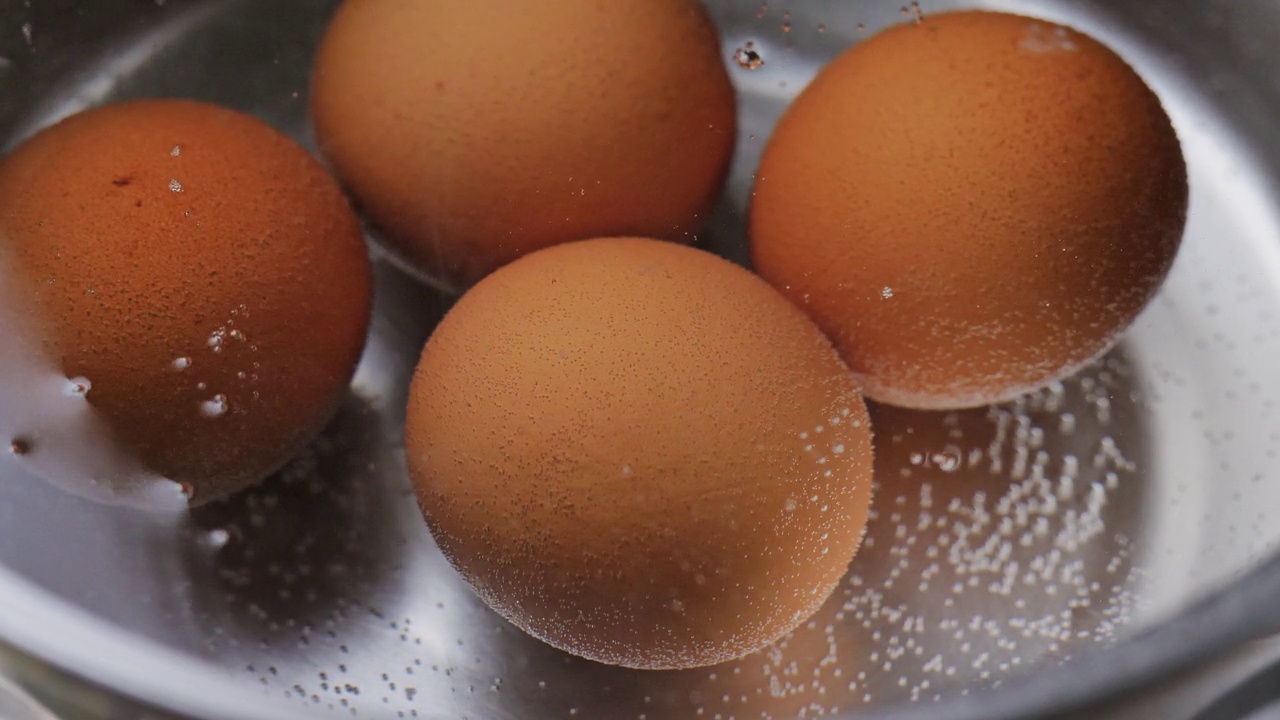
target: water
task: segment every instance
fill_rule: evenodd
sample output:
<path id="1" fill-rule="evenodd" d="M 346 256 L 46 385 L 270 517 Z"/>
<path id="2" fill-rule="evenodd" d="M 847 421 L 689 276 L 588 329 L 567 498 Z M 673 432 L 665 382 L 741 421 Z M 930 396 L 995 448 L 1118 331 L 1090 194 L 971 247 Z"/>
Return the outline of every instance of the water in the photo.
<path id="1" fill-rule="evenodd" d="M 1238 575 L 1280 546 L 1280 253 L 1276 203 L 1257 152 L 1237 139 L 1238 127 L 1160 55 L 1098 16 L 1077 17 L 1133 58 L 1165 98 L 1184 143 L 1193 189 L 1186 245 L 1163 293 L 1115 352 L 1082 374 L 1007 406 L 955 413 L 873 409 L 879 487 L 864 545 L 837 592 L 810 622 L 764 652 L 708 670 L 644 674 L 599 666 L 556 652 L 499 620 L 452 573 L 423 528 L 397 449 L 405 382 L 433 320 L 450 302 L 380 264 L 378 318 L 352 393 L 322 442 L 266 483 L 227 502 L 175 515 L 175 522 L 101 503 L 133 497 L 103 479 L 83 481 L 120 461 L 93 425 L 91 379 L 70 378 L 34 356 L 0 344 L 0 398 L 32 398 L 38 411 L 22 415 L 0 406 L 0 438 L 26 444 L 27 452 L 0 455 L 0 565 L 34 587 L 81 607 L 97 624 L 129 632 L 129 644 L 153 643 L 179 654 L 156 682 L 249 698 L 277 718 L 292 710 L 385 717 L 446 708 L 451 717 L 775 718 L 869 711 L 899 703 L 932 703 L 989 689 L 1122 640 Z M 316 3 L 280 1 L 267 12 L 245 1 L 174 12 L 146 27 L 149 37 L 41 91 L 42 103 L 20 120 L 16 135 L 93 101 L 168 91 L 251 109 L 306 142 L 306 54 L 324 23 Z M 741 261 L 742 214 L 755 161 L 785 102 L 850 39 L 941 5 L 901 9 L 901 2 L 836 12 L 838 2 L 789 7 L 791 32 L 782 33 L 782 7 L 712 3 L 725 34 L 725 56 L 742 98 L 739 156 L 714 231 L 704 244 Z M 195 372 L 213 345 L 175 359 L 174 372 Z M 1085 12 L 1078 4 L 1037 3 L 1034 8 L 1062 17 Z M 168 482 L 142 477 L 141 487 L 181 494 Z M 230 322 L 216 347 L 236 347 Z M 87 384 L 87 396 L 66 396 L 67 385 Z"/>

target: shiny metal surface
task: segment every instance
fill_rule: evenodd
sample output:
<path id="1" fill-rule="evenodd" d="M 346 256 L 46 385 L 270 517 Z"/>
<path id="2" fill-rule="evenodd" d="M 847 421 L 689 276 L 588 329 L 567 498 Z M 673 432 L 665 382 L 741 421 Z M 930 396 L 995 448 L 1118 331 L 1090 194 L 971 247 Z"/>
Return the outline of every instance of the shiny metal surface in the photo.
<path id="1" fill-rule="evenodd" d="M 1193 190 L 1186 243 L 1168 285 L 1117 350 L 1082 375 L 1007 406 L 949 414 L 874 408 L 878 488 L 868 539 L 841 588 L 813 621 L 767 651 L 719 668 L 647 674 L 599 666 L 552 650 L 502 622 L 473 597 L 435 548 L 411 499 L 399 446 L 403 396 L 417 351 L 450 301 L 380 260 L 374 332 L 347 403 L 323 438 L 281 475 L 229 502 L 171 517 L 99 505 L 50 487 L 6 454 L 0 461 L 0 668 L 88 717 L 143 717 L 129 697 L 164 711 L 204 718 L 370 717 L 475 718 L 770 718 L 828 716 L 1016 717 L 1117 692 L 1226 644 L 1280 630 L 1271 590 L 1280 586 L 1280 562 L 1267 562 L 1280 543 L 1280 258 L 1280 81 L 1280 53 L 1268 28 L 1280 27 L 1280 6 L 1266 2 L 981 3 L 1071 23 L 1113 45 L 1149 79 L 1173 117 L 1187 156 Z M 334 4 L 331 0 L 38 1 L 0 0 L 0 145 L 5 147 L 68 113 L 120 98 L 165 95 L 200 98 L 254 113 L 312 147 L 306 109 L 308 57 Z M 825 60 L 886 24 L 913 21 L 900 2 L 816 0 L 794 4 L 710 1 L 740 98 L 739 153 L 725 199 L 704 244 L 734 259 L 744 258 L 742 214 L 757 157 L 777 116 Z M 751 71 L 732 59 L 748 41 L 766 62 Z M 925 15 L 954 4 L 921 3 Z"/>

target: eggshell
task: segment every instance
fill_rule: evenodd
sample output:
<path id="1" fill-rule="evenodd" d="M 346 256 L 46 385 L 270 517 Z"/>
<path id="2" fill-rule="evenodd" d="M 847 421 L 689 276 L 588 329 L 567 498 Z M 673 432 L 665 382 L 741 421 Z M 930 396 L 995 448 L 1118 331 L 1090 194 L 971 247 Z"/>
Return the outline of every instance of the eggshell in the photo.
<path id="1" fill-rule="evenodd" d="M 802 313 L 757 277 L 711 254 L 675 244 L 645 239 L 606 239 L 567 244 L 529 255 L 489 276 L 461 299 L 431 336 L 413 378 L 406 430 L 408 465 L 427 521 L 445 555 L 488 604 L 516 625 L 559 648 L 601 662 L 640 668 L 682 668 L 720 663 L 764 647 L 812 615 L 837 585 L 861 540 L 871 494 L 871 446 L 867 414 L 854 381 L 827 339 Z"/>
<path id="2" fill-rule="evenodd" d="M 750 213 L 751 252 L 756 271 L 808 312 L 830 336 L 870 397 L 899 406 L 954 409 L 1006 400 L 1073 372 L 1113 344 L 1156 292 L 1174 260 L 1185 222 L 1188 192 L 1184 162 L 1174 130 L 1156 96 L 1121 58 L 1098 42 L 1067 27 L 1015 15 L 985 12 L 954 12 L 891 28 L 843 53 L 816 77 L 782 118 L 763 155 Z"/>
<path id="3" fill-rule="evenodd" d="M 82 378 L 85 398 L 107 424 L 117 444 L 151 470 L 191 488 L 196 503 L 221 497 L 260 479 L 282 465 L 319 431 L 341 400 L 362 349 L 370 313 L 370 269 L 357 218 L 324 168 L 293 141 L 252 117 L 210 105 L 180 100 L 146 100 L 112 105 L 75 115 L 33 136 L 0 162 L 0 263 L 43 335 L 37 347 L 68 379 Z"/>
<path id="4" fill-rule="evenodd" d="M 395 254 L 444 285 L 463 287 L 522 254 L 557 243 L 594 237 L 636 234 L 685 241 L 697 231 L 720 190 L 735 141 L 735 104 L 715 28 L 696 0 L 647 0 L 638 3 L 585 0 L 455 2 L 451 0 L 347 0 L 338 10 L 321 43 L 313 70 L 311 105 L 320 146 L 360 208 Z"/>

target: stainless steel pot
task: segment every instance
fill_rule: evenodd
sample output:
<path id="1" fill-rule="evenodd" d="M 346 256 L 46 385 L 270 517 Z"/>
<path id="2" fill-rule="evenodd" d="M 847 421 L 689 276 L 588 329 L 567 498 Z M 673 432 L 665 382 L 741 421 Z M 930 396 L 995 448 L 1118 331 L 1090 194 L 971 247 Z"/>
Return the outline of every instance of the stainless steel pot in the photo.
<path id="1" fill-rule="evenodd" d="M 550 718 L 1019 718 L 1151 711 L 1115 703 L 1155 686 L 1162 718 L 1243 718 L 1264 705 L 1280 682 L 1280 646 L 1252 641 L 1280 633 L 1280 141 L 1280 4 L 1263 0 L 928 3 L 906 8 L 879 0 L 710 0 L 740 99 L 741 137 L 730 184 L 705 245 L 741 262 L 744 257 L 742 218 L 754 166 L 778 114 L 828 58 L 881 27 L 962 4 L 1010 10 L 1070 23 L 1114 46 L 1149 80 L 1175 121 L 1189 162 L 1192 196 L 1185 246 L 1164 290 L 1116 350 L 1081 375 L 1003 407 L 948 414 L 875 408 L 878 488 L 867 541 L 840 589 L 816 618 L 770 649 L 729 665 L 699 671 L 648 673 L 603 667 L 556 652 L 503 623 L 472 596 L 436 550 L 411 499 L 399 446 L 404 391 L 417 351 L 451 300 L 407 278 L 385 259 L 377 261 L 378 301 L 371 341 L 343 411 L 313 448 L 279 476 L 229 502 L 175 515 L 150 514 L 83 501 L 37 479 L 18 458 L 0 456 L 0 668 L 17 683 L 0 686 L 4 717 L 44 718 L 42 704 L 63 717 L 283 719 L 299 717 Z M 0 145 L 7 147 L 68 113 L 116 99 L 161 95 L 200 98 L 252 112 L 311 146 L 306 97 L 309 57 L 335 2 L 324 0 L 0 0 Z M 766 62 L 753 70 L 734 61 L 747 42 Z M 1186 675 L 1205 665 L 1221 672 Z"/>

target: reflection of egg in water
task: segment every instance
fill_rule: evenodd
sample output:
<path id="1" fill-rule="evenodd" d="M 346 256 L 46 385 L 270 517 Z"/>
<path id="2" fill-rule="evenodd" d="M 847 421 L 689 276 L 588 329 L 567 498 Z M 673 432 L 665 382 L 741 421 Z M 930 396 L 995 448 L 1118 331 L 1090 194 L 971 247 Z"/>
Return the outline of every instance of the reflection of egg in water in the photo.
<path id="1" fill-rule="evenodd" d="M 7 347 L 6 384 L 23 389 L 31 403 L 5 406 L 3 424 L 8 432 L 32 434 L 32 462 L 105 442 L 87 435 L 102 435 L 131 461 L 113 467 L 138 467 L 189 486 L 198 502 L 217 498 L 259 480 L 285 462 L 319 431 L 335 409 L 361 351 L 370 311 L 370 272 L 358 223 L 337 187 L 315 160 L 289 139 L 246 115 L 192 101 L 156 100 L 119 104 L 75 115 L 30 138 L 0 162 L 0 262 L 6 285 L 6 327 L 20 331 L 21 340 Z M 71 398 L 93 409 L 93 417 L 71 425 L 49 420 L 69 411 Z M 117 472 L 93 469 L 90 479 L 124 482 Z M 63 388 L 33 394 L 49 376 Z"/>
<path id="2" fill-rule="evenodd" d="M 1114 343 L 1158 289 L 1173 261 L 1184 225 L 1188 191 L 1184 163 L 1175 133 L 1156 96 L 1120 57 L 1093 39 L 1066 27 L 1016 15 L 957 11 L 889 29 L 845 52 L 820 73 L 782 118 L 761 162 L 750 217 L 753 262 L 760 275 L 804 307 L 833 340 L 871 398 L 903 406 L 937 408 L 972 406 L 1006 400 L 1074 371 Z"/>
<path id="3" fill-rule="evenodd" d="M 534 253 L 496 272 L 463 296 L 435 331 L 425 348 L 412 385 L 406 432 L 408 463 L 425 516 L 440 547 L 487 603 L 515 624 L 555 646 L 597 661 L 642 668 L 694 667 L 727 661 L 769 644 L 810 616 L 832 592 L 860 542 L 871 496 L 871 447 L 867 414 L 852 377 L 825 337 L 802 313 L 755 276 L 709 253 L 654 240 L 610 239 L 567 244 Z"/>
<path id="4" fill-rule="evenodd" d="M 451 0 L 347 0 L 339 8 L 319 47 L 312 77 L 312 107 L 319 144 L 363 212 L 399 256 L 445 285 L 465 286 L 521 255 L 553 244 L 592 237 L 636 235 L 686 241 L 697 231 L 721 188 L 736 138 L 734 98 L 714 26 L 697 0 L 606 2 L 588 0 L 455 2 Z"/>

